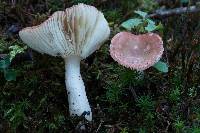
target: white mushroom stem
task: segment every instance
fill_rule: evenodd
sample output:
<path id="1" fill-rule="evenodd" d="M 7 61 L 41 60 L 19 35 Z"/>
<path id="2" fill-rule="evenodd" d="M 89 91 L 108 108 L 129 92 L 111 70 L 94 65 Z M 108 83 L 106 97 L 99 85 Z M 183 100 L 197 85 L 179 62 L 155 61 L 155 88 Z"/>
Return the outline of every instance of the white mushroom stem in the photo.
<path id="1" fill-rule="evenodd" d="M 86 95 L 84 83 L 81 76 L 80 71 L 80 64 L 81 58 L 78 56 L 72 55 L 74 56 L 70 56 L 65 59 L 65 71 L 66 69 L 65 76 L 65 81 L 68 95 L 69 109 L 70 115 L 73 116 L 77 115 L 78 116 L 83 116 L 89 121 L 93 120 L 92 119 L 92 114 L 90 106 Z"/>

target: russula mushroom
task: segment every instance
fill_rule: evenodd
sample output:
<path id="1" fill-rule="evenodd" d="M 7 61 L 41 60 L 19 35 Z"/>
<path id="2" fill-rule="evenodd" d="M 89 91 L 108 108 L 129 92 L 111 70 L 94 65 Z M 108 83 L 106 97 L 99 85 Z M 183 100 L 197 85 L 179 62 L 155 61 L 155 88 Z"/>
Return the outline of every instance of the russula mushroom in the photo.
<path id="1" fill-rule="evenodd" d="M 60 56 L 64 59 L 66 72 L 65 73 L 65 81 L 68 95 L 69 109 L 70 115 L 75 116 L 84 116 L 87 120 L 92 121 L 92 114 L 90 106 L 86 95 L 84 83 L 81 76 L 80 71 L 80 60 L 84 59 L 90 55 L 100 47 L 102 43 L 108 39 L 110 33 L 110 29 L 106 20 L 103 14 L 94 7 L 83 4 L 79 4 L 69 8 L 64 11 L 59 11 L 55 12 L 52 16 L 40 25 L 26 28 L 20 31 L 19 35 L 23 42 L 33 49 L 41 53 L 45 53 L 54 56 Z"/>
<path id="2" fill-rule="evenodd" d="M 121 32 L 116 35 L 115 35 L 111 41 L 110 50 L 111 57 L 120 64 L 131 69 L 141 71 L 139 70 L 144 70 L 152 66 L 159 61 L 162 55 L 164 50 L 163 46 L 163 42 L 160 36 L 154 33 L 148 33 L 139 35 L 135 35 L 131 33 L 127 32 Z"/>

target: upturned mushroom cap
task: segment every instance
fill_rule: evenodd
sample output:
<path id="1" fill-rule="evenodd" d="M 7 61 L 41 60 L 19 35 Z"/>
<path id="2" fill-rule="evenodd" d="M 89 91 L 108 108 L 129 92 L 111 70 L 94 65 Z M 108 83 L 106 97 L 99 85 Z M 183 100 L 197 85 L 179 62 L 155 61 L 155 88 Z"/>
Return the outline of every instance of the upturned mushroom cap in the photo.
<path id="1" fill-rule="evenodd" d="M 63 58 L 67 57 L 71 55 L 76 55 L 82 57 L 80 58 L 85 58 L 91 54 L 100 47 L 101 44 L 109 37 L 110 31 L 108 24 L 103 14 L 94 7 L 83 4 L 79 4 L 67 9 L 64 11 L 58 11 L 53 14 L 50 18 L 41 24 L 37 26 L 29 27 L 22 30 L 19 33 L 20 38 L 28 45 L 33 49 L 41 53 L 45 53 L 54 56 L 62 56 Z"/>
<path id="2" fill-rule="evenodd" d="M 111 40 L 110 51 L 111 57 L 120 64 L 126 67 L 137 70 L 144 70 L 152 66 L 157 62 L 159 61 L 162 55 L 164 50 L 163 46 L 163 42 L 160 36 L 156 34 L 152 33 L 150 33 L 139 35 L 135 35 L 128 32 L 120 32 Z"/>

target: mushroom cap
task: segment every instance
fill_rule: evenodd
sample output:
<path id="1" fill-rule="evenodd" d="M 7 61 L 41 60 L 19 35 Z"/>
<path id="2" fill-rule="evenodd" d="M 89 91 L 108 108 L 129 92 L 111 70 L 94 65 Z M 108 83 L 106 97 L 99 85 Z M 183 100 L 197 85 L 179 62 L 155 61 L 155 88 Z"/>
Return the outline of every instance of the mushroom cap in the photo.
<path id="1" fill-rule="evenodd" d="M 19 35 L 22 40 L 33 49 L 41 53 L 45 53 L 54 56 L 60 56 L 64 58 L 69 57 L 67 56 L 74 55 L 82 57 L 80 58 L 85 58 L 91 54 L 99 48 L 104 41 L 108 38 L 110 33 L 110 29 L 106 20 L 103 14 L 94 7 L 83 4 L 79 4 L 69 8 L 64 11 L 59 11 L 55 12 L 52 16 L 40 25 L 31 27 L 25 28 L 19 32 Z"/>
<path id="2" fill-rule="evenodd" d="M 162 55 L 164 50 L 163 46 L 163 42 L 160 36 L 154 33 L 150 33 L 139 35 L 135 35 L 131 33 L 127 32 L 121 32 L 116 35 L 115 35 L 111 41 L 110 50 L 111 57 L 120 64 L 126 67 L 137 70 L 144 70 L 152 66 L 159 61 Z"/>

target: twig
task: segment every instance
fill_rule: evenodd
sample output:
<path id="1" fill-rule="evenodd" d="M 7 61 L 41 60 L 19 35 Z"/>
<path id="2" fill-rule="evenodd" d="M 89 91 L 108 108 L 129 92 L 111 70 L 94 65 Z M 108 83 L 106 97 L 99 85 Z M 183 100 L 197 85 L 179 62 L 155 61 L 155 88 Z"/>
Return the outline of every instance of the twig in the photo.
<path id="1" fill-rule="evenodd" d="M 151 18 L 158 17 L 158 18 L 160 17 L 164 17 L 174 15 L 178 15 L 186 13 L 191 13 L 200 12 L 200 8 L 195 6 L 192 6 L 188 7 L 184 7 L 176 8 L 167 10 L 159 9 L 161 10 L 156 10 L 156 12 L 147 16 L 147 17 Z"/>
<path id="2" fill-rule="evenodd" d="M 96 133 L 98 133 L 103 123 L 103 121 L 101 121 L 96 131 Z"/>
<path id="3" fill-rule="evenodd" d="M 167 126 L 164 132 L 166 132 L 167 133 L 170 125 L 172 124 L 168 121 L 167 122 Z"/>
<path id="4" fill-rule="evenodd" d="M 129 87 L 128 89 L 130 90 L 132 94 L 135 101 L 139 100 L 138 99 L 138 97 L 134 89 L 135 88 Z"/>

